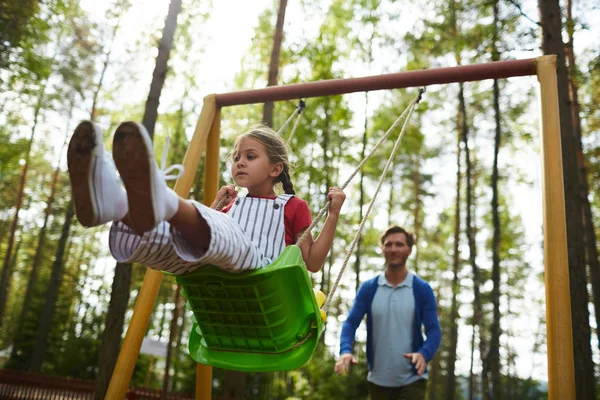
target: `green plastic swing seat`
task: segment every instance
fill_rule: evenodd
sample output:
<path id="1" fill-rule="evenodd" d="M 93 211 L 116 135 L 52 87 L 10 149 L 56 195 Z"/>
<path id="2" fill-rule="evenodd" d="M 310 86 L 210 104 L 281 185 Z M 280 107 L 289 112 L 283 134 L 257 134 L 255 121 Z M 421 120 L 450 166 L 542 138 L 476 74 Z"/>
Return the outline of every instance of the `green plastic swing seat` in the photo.
<path id="1" fill-rule="evenodd" d="M 194 314 L 194 325 L 190 334 L 189 347 L 191 357 L 198 363 L 226 369 L 253 372 L 259 372 L 297 369 L 309 360 L 316 347 L 319 336 L 323 328 L 320 312 L 300 250 L 297 246 L 288 246 L 277 259 L 267 267 L 240 274 L 229 273 L 212 266 L 201 268 L 189 274 L 179 276 L 175 279 L 183 288 L 182 292 L 187 301 L 187 306 Z"/>

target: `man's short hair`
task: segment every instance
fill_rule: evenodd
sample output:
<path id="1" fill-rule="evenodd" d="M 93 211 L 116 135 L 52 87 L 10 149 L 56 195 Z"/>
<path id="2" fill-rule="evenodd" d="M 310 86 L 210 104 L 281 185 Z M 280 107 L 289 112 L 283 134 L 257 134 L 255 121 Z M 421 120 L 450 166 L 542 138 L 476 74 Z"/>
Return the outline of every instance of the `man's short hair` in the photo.
<path id="1" fill-rule="evenodd" d="M 407 244 L 410 248 L 414 245 L 415 239 L 414 234 L 397 225 L 393 225 L 388 228 L 381 236 L 380 240 L 382 245 L 383 244 L 387 236 L 397 233 L 402 233 L 405 235 Z"/>

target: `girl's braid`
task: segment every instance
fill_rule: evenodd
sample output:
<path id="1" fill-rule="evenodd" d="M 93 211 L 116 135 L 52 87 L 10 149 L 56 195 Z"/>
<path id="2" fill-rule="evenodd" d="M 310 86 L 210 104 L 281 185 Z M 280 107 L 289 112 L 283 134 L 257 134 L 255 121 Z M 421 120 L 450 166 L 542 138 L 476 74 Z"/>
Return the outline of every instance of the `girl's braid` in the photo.
<path id="1" fill-rule="evenodd" d="M 295 195 L 295 192 L 293 184 L 290 178 L 289 169 L 288 165 L 286 164 L 283 169 L 282 173 L 279 175 L 279 179 L 286 194 L 290 194 Z"/>

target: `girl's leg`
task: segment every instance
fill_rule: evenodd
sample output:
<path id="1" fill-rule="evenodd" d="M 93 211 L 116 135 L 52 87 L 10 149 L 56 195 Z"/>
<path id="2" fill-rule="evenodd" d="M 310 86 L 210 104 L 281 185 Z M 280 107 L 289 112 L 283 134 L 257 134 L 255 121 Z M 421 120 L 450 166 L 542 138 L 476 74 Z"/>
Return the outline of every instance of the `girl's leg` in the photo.
<path id="1" fill-rule="evenodd" d="M 205 251 L 208 249 L 210 243 L 211 235 L 210 227 L 205 219 L 200 214 L 195 206 L 191 203 L 180 198 L 178 210 L 168 222 L 170 223 L 173 228 L 177 229 L 190 244 Z"/>
<path id="2" fill-rule="evenodd" d="M 249 238 L 238 224 L 227 215 L 209 208 L 196 202 L 181 201 L 185 203 L 182 207 L 183 212 L 178 212 L 174 222 L 184 229 L 190 229 L 186 234 L 168 222 L 163 221 L 156 227 L 140 236 L 121 221 L 113 224 L 110 231 L 109 243 L 112 255 L 118 262 L 136 262 L 151 268 L 175 274 L 184 274 L 206 265 L 214 265 L 224 270 L 236 272 L 263 267 L 271 262 Z M 208 233 L 209 238 L 201 239 L 209 242 L 194 242 L 194 236 L 202 237 L 202 232 Z M 187 207 L 189 205 L 195 208 L 194 213 Z M 181 224 L 177 221 L 180 216 L 183 222 Z M 194 223 L 199 223 L 198 228 L 194 228 Z M 210 228 L 203 229 L 204 224 Z M 192 215 L 186 216 L 187 211 Z"/>
<path id="3" fill-rule="evenodd" d="M 196 208 L 191 203 L 180 198 L 179 201 L 179 207 L 177 211 L 169 221 L 170 226 L 178 230 L 185 239 L 193 246 L 205 251 L 208 247 L 210 243 L 210 227 L 202 216 L 198 212 Z M 134 226 L 128 213 L 120 222 L 130 228 L 134 231 Z M 144 233 L 137 233 L 140 237 Z"/>

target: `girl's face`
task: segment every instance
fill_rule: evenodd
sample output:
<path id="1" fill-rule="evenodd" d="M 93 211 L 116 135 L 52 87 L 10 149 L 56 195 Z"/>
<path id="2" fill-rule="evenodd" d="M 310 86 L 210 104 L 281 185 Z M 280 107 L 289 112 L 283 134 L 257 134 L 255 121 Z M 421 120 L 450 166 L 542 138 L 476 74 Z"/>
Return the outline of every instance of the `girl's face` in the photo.
<path id="1" fill-rule="evenodd" d="M 238 143 L 233 153 L 231 172 L 236 185 L 247 188 L 250 194 L 269 196 L 273 194 L 273 181 L 282 171 L 282 163 L 276 163 L 274 164 L 270 162 L 265 146 L 261 142 L 249 137 L 244 137 Z"/>

